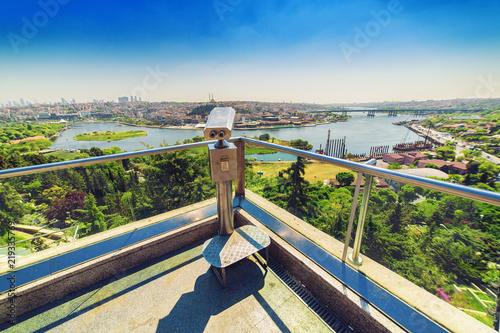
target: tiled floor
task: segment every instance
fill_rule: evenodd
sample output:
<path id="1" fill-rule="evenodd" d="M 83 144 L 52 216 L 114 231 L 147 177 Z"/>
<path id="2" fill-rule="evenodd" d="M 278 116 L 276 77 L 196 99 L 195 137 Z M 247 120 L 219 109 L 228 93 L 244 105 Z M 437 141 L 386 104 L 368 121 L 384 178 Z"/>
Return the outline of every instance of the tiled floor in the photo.
<path id="1" fill-rule="evenodd" d="M 223 290 L 201 254 L 201 244 L 196 244 L 92 286 L 56 302 L 49 304 L 18 318 L 18 325 L 2 324 L 0 329 L 9 332 L 188 332 L 332 332 L 299 299 L 270 272 L 266 272 L 259 264 L 252 260 L 247 259 L 227 268 L 227 288 Z"/>

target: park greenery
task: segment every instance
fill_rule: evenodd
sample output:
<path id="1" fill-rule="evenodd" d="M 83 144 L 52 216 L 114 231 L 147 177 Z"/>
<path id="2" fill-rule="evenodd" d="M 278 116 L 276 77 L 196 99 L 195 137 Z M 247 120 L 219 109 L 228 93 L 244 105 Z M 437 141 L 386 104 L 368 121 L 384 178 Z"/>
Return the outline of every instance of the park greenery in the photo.
<path id="1" fill-rule="evenodd" d="M 106 230 L 134 221 L 155 215 L 212 197 L 215 193 L 215 187 L 208 175 L 208 152 L 179 151 L 165 154 L 134 158 L 129 160 L 109 162 L 93 165 L 12 178 L 0 182 L 0 234 L 5 235 L 8 222 L 22 223 L 28 215 L 37 216 L 42 223 L 48 226 L 61 228 L 78 223 L 80 237 Z M 96 147 L 89 149 L 82 149 L 76 158 L 82 158 L 107 155 L 121 152 L 118 146 L 102 150 Z M 37 159 L 21 159 L 18 166 L 24 166 L 49 162 L 43 155 L 37 154 Z"/>
<path id="2" fill-rule="evenodd" d="M 208 153 L 205 147 L 173 152 L 10 178 L 0 181 L 0 239 L 5 239 L 9 222 L 35 224 L 60 228 L 78 224 L 79 237 L 87 236 L 210 198 L 215 195 L 215 187 L 210 178 Z M 500 261 L 500 207 L 413 186 L 403 184 L 397 193 L 385 188 L 377 189 L 374 185 L 370 197 L 362 244 L 362 253 L 439 297 L 450 294 L 454 284 L 487 286 L 499 280 L 499 272 L 490 263 Z M 335 175 L 339 187 L 325 186 L 322 181 L 310 182 L 304 177 L 310 162 L 299 156 L 295 162 L 282 169 L 275 175 L 263 177 L 247 161 L 246 174 L 246 186 L 251 190 L 335 238 L 344 242 L 353 199 L 355 174 L 342 170 Z M 36 151 L 49 147 L 52 141 L 45 139 L 29 141 L 9 145 L 5 142 L 41 135 L 47 138 L 57 133 L 64 125 L 17 124 L 0 128 L 0 147 L 0 169 L 29 166 L 61 161 L 61 157 L 40 154 Z M 450 143 L 435 150 L 437 157 L 444 160 L 461 160 L 467 163 L 467 175 L 450 174 L 450 181 L 494 191 L 500 190 L 495 178 L 500 171 L 499 166 L 483 158 L 476 151 L 465 151 L 457 157 Z M 121 153 L 120 147 L 102 149 L 94 147 L 89 149 L 82 149 L 75 155 L 77 159 Z M 307 150 L 313 148 L 307 141 L 298 139 L 287 142 L 263 135 L 260 140 Z M 438 127 L 451 119 L 442 116 L 426 120 L 428 126 Z M 246 154 L 253 154 L 269 150 L 255 145 L 247 145 Z M 491 122 L 500 118 L 496 113 L 484 113 L 482 122 Z M 490 146 L 499 143 L 492 137 L 486 144 Z M 198 142 L 204 139 L 197 137 L 184 143 Z M 202 116 L 207 110 L 201 108 L 195 111 Z M 469 119 L 473 123 L 480 126 L 480 119 Z M 400 165 L 392 164 L 391 169 L 400 169 Z M 104 140 L 113 140 L 110 132 Z M 453 302 L 466 302 L 457 298 Z M 500 134 L 499 128 L 494 133 Z"/>
<path id="3" fill-rule="evenodd" d="M 265 133 L 258 137 L 254 137 L 254 139 L 258 139 L 262 141 L 267 141 L 267 142 L 290 147 L 307 150 L 311 150 L 313 147 L 309 142 L 301 139 L 297 139 L 289 141 L 285 140 L 281 140 L 270 136 L 269 134 Z M 272 154 L 276 153 L 276 150 L 265 148 L 259 145 L 251 143 L 245 145 L 245 155 L 266 154 Z"/>
<path id="4" fill-rule="evenodd" d="M 485 204 L 431 190 L 427 190 L 405 184 L 397 194 L 388 189 L 372 190 L 361 249 L 363 254 L 387 267 L 421 287 L 438 296 L 438 288 L 452 289 L 454 284 L 463 285 L 476 284 L 486 286 L 498 280 L 499 274 L 495 267 L 488 266 L 488 262 L 499 261 L 498 252 L 500 245 L 500 207 Z M 299 157 L 291 166 L 277 176 L 266 178 L 259 177 L 249 167 L 247 173 L 247 187 L 253 191 L 311 224 L 317 228 L 343 242 L 345 238 L 353 197 L 354 187 L 349 185 L 355 180 L 354 174 L 347 172 L 339 172 L 336 177 L 340 185 L 338 188 L 325 186 L 320 182 L 310 183 L 304 180 L 304 173 L 308 163 Z M 356 216 L 354 229 L 357 223 Z"/>
<path id="5" fill-rule="evenodd" d="M 66 125 L 57 123 L 43 124 L 19 123 L 14 123 L 7 126 L 0 126 L 0 142 L 4 143 L 8 143 L 12 140 L 18 140 L 38 136 L 43 136 L 47 138 L 51 137 L 66 127 Z"/>
<path id="6" fill-rule="evenodd" d="M 137 137 L 146 136 L 148 132 L 141 130 L 135 130 L 131 131 L 113 131 L 99 132 L 95 131 L 91 133 L 82 133 L 75 136 L 73 140 L 82 141 L 114 141 Z"/>

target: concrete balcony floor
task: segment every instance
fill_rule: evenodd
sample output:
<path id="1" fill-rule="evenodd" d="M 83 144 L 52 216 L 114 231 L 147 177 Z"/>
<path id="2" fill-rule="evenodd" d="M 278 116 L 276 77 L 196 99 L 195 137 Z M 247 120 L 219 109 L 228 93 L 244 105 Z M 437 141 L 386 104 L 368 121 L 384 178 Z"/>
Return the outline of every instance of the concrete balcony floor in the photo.
<path id="1" fill-rule="evenodd" d="M 278 279 L 270 269 L 266 271 L 252 256 L 227 268 L 227 288 L 223 290 L 202 255 L 202 243 L 198 242 L 114 276 L 53 302 L 18 317 L 18 323 L 14 326 L 8 323 L 0 324 L 0 331 L 11 332 L 331 332 L 330 328 L 325 324 Z"/>

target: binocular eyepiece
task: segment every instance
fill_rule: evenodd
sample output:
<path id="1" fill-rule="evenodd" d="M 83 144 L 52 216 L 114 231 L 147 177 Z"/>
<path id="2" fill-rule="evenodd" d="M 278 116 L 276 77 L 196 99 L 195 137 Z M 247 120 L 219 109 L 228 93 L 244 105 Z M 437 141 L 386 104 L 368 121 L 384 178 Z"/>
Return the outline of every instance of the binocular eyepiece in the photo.
<path id="1" fill-rule="evenodd" d="M 219 130 L 219 132 L 218 132 L 214 130 L 212 130 L 209 135 L 210 135 L 211 140 L 212 139 L 216 139 L 218 135 L 219 140 L 220 139 L 224 139 L 225 135 L 225 131 L 223 130 Z"/>

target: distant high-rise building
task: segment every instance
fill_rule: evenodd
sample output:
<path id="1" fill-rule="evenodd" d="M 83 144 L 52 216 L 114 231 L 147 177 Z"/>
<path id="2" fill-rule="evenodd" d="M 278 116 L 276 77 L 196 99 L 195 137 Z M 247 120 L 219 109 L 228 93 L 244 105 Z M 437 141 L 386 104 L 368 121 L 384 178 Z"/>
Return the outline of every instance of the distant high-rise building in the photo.
<path id="1" fill-rule="evenodd" d="M 25 106 L 25 103 L 23 99 L 21 97 L 20 102 L 21 106 Z"/>
<path id="2" fill-rule="evenodd" d="M 125 96 L 123 97 L 118 97 L 118 102 L 120 103 L 124 103 L 130 101 L 127 99 L 129 98 Z"/>
<path id="3" fill-rule="evenodd" d="M 63 98 L 61 98 L 61 103 L 64 105 L 68 104 L 67 101 Z"/>
<path id="4" fill-rule="evenodd" d="M 134 96 L 134 101 L 137 102 L 138 101 L 137 96 Z"/>
<path id="5" fill-rule="evenodd" d="M 133 102 L 134 101 L 133 96 L 130 96 L 130 102 Z"/>
<path id="6" fill-rule="evenodd" d="M 142 101 L 142 99 L 143 98 L 139 97 L 139 101 Z"/>
<path id="7" fill-rule="evenodd" d="M 72 104 L 76 104 L 75 99 L 72 99 Z"/>

